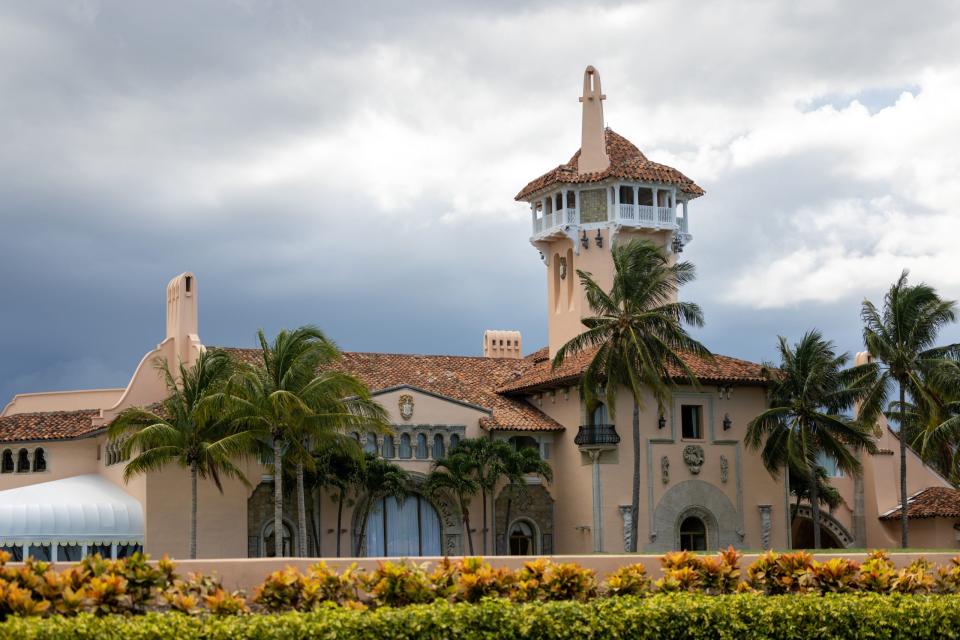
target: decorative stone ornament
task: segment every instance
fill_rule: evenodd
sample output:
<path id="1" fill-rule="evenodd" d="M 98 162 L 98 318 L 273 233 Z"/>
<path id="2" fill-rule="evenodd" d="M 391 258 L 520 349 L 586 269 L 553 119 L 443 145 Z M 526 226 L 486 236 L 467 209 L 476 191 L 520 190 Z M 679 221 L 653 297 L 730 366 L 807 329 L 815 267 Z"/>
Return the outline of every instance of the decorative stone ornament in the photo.
<path id="1" fill-rule="evenodd" d="M 669 459 L 666 455 L 661 458 L 661 479 L 664 484 L 669 484 L 669 468 L 670 464 Z"/>
<path id="2" fill-rule="evenodd" d="M 414 399 L 412 395 L 404 394 L 398 398 L 398 405 L 401 416 L 403 420 L 409 420 L 412 418 L 414 411 Z"/>
<path id="3" fill-rule="evenodd" d="M 727 457 L 724 455 L 720 455 L 720 478 L 722 483 L 727 483 L 729 474 L 729 465 Z"/>
<path id="4" fill-rule="evenodd" d="M 559 276 L 561 280 L 565 280 L 567 273 L 567 266 L 566 257 L 559 257 Z"/>
<path id="5" fill-rule="evenodd" d="M 692 444 L 686 446 L 683 451 L 683 460 L 692 474 L 698 475 L 704 462 L 704 451 L 701 446 Z"/>

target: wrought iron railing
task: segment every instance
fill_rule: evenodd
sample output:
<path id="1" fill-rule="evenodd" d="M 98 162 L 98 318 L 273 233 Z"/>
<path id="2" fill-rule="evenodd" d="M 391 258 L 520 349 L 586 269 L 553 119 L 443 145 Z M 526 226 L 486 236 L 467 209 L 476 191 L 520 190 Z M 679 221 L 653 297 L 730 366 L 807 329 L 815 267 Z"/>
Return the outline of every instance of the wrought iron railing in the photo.
<path id="1" fill-rule="evenodd" d="M 611 424 L 602 424 L 598 425 L 581 425 L 574 441 L 578 446 L 615 445 L 620 443 L 620 437 L 616 431 L 615 425 Z"/>

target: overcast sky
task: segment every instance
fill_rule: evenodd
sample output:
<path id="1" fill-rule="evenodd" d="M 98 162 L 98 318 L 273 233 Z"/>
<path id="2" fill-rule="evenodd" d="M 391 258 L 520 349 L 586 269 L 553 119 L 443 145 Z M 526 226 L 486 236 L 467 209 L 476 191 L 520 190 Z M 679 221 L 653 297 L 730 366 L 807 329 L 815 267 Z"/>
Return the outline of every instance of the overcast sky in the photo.
<path id="1" fill-rule="evenodd" d="M 699 280 L 682 294 L 703 304 L 708 326 L 699 334 L 713 351 L 756 360 L 772 359 L 778 333 L 795 340 L 806 328 L 819 327 L 844 350 L 860 349 L 859 304 L 866 297 L 877 300 L 904 267 L 951 298 L 960 298 L 960 143 L 960 2 L 719 2 L 465 2 L 164 2 L 32 1 L 0 4 L 0 407 L 16 392 L 125 385 L 140 357 L 164 337 L 164 284 L 178 272 L 194 271 L 200 292 L 201 337 L 207 345 L 251 345 L 256 331 L 318 323 L 346 350 L 479 354 L 483 329 L 520 329 L 528 352 L 546 343 L 545 269 L 529 242 L 529 212 L 512 198 L 526 182 L 569 158 L 579 145 L 579 94 L 584 66 L 591 63 L 602 73 L 607 123 L 657 161 L 677 167 L 708 191 L 690 207 L 694 240 L 683 255 L 699 267 Z"/>

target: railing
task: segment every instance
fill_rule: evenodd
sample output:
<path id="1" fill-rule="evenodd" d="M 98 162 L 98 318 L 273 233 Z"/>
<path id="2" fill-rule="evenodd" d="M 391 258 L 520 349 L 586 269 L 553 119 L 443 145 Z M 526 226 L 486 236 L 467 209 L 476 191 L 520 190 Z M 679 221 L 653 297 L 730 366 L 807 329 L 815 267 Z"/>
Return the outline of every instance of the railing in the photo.
<path id="1" fill-rule="evenodd" d="M 649 227 L 674 227 L 677 223 L 674 207 L 657 207 L 646 205 L 637 205 L 620 203 L 616 209 L 617 221 L 624 224 Z"/>
<path id="2" fill-rule="evenodd" d="M 620 443 L 620 436 L 616 433 L 615 425 L 609 424 L 601 424 L 599 425 L 581 425 L 574 441 L 576 445 L 581 446 L 616 445 Z"/>
<path id="3" fill-rule="evenodd" d="M 566 208 L 545 214 L 541 217 L 536 218 L 533 222 L 533 234 L 535 235 L 547 230 L 567 224 L 579 224 L 579 217 L 575 208 Z"/>

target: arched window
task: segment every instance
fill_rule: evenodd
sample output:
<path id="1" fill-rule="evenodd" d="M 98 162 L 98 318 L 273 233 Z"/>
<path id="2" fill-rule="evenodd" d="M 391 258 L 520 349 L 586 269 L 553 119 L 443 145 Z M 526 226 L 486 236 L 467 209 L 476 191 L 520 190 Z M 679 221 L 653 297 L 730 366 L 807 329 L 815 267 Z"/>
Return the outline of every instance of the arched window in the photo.
<path id="1" fill-rule="evenodd" d="M 706 527 L 703 520 L 695 516 L 691 516 L 684 519 L 680 526 L 680 547 L 682 551 L 699 551 L 706 550 L 707 546 L 706 541 Z"/>
<path id="2" fill-rule="evenodd" d="M 411 439 L 409 433 L 403 433 L 400 438 L 399 453 L 399 457 L 402 459 L 410 459 L 412 456 L 411 443 Z"/>
<path id="3" fill-rule="evenodd" d="M 532 525 L 525 521 L 521 520 L 516 522 L 511 526 L 509 538 L 509 551 L 510 555 L 532 555 L 536 554 L 535 534 Z"/>
<path id="4" fill-rule="evenodd" d="M 27 449 L 22 449 L 18 451 L 17 472 L 30 472 L 30 465 L 29 454 Z"/>
<path id="5" fill-rule="evenodd" d="M 399 501 L 393 497 L 382 498 L 374 503 L 368 516 L 366 536 L 366 556 L 371 557 L 389 556 L 393 557 L 436 556 L 441 555 L 441 524 L 437 512 L 427 499 L 419 495 L 411 495 Z"/>
<path id="6" fill-rule="evenodd" d="M 415 454 L 417 459 L 426 459 L 428 455 L 427 439 L 425 434 L 421 433 L 417 435 L 416 446 L 416 450 Z"/>
<path id="7" fill-rule="evenodd" d="M 357 443 L 361 443 L 361 437 L 359 433 L 357 432 L 351 432 L 350 436 L 354 439 L 355 439 Z"/>
<path id="8" fill-rule="evenodd" d="M 377 438 L 375 433 L 370 432 L 366 434 L 366 440 L 363 448 L 366 453 L 377 454 Z"/>
<path id="9" fill-rule="evenodd" d="M 442 434 L 435 434 L 433 439 L 432 458 L 437 459 L 442 458 L 445 454 L 445 448 Z"/>
<path id="10" fill-rule="evenodd" d="M 530 436 L 511 436 L 508 441 L 511 446 L 517 451 L 527 448 L 531 448 L 537 451 L 540 449 L 539 442 L 534 438 Z"/>
<path id="11" fill-rule="evenodd" d="M 13 453 L 11 449 L 5 449 L 2 454 L 2 461 L 0 461 L 0 472 L 5 473 L 12 473 L 15 469 Z"/>
<path id="12" fill-rule="evenodd" d="M 394 458 L 396 454 L 394 440 L 392 435 L 388 435 L 384 437 L 382 451 L 382 457 L 389 459 Z"/>
<path id="13" fill-rule="evenodd" d="M 594 410 L 591 416 L 591 425 L 605 425 L 610 424 L 609 419 L 609 414 L 606 405 L 603 403 L 599 403 Z"/>
<path id="14" fill-rule="evenodd" d="M 450 451 L 454 449 L 460 444 L 461 440 L 460 436 L 457 434 L 452 434 L 450 437 L 450 445 L 449 443 Z"/>
<path id="15" fill-rule="evenodd" d="M 41 472 L 46 471 L 46 463 L 44 449 L 42 448 L 38 448 L 34 450 L 33 463 L 33 472 Z"/>
<path id="16" fill-rule="evenodd" d="M 276 553 L 276 549 L 274 533 L 274 523 L 271 519 L 263 529 L 261 549 L 261 557 L 275 557 Z M 285 557 L 290 557 L 295 555 L 295 546 L 291 528 L 285 521 L 282 525 L 282 552 Z"/>

